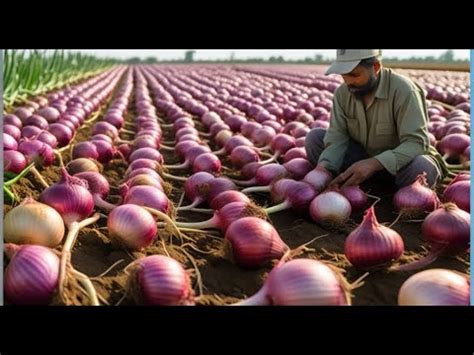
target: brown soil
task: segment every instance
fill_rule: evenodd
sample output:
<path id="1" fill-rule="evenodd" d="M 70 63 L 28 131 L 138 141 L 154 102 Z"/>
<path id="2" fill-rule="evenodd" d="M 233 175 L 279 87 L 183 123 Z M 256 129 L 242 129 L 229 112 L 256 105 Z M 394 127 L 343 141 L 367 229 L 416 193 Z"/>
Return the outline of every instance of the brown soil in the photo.
<path id="1" fill-rule="evenodd" d="M 124 294 L 128 275 L 123 269 L 136 258 L 146 255 L 167 253 L 184 264 L 190 272 L 197 298 L 197 305 L 221 305 L 230 304 L 253 294 L 259 290 L 272 265 L 258 270 L 245 270 L 218 255 L 223 247 L 222 238 L 203 235 L 188 234 L 196 239 L 195 246 L 200 252 L 188 246 L 182 247 L 194 258 L 203 282 L 203 294 L 199 295 L 196 283 L 197 279 L 193 264 L 179 246 L 179 240 L 173 238 L 173 246 L 164 234 L 166 252 L 159 236 L 155 244 L 141 253 L 118 250 L 112 246 L 108 238 L 105 219 L 101 219 L 91 227 L 82 230 L 72 253 L 72 264 L 78 270 L 91 277 L 99 295 L 109 304 L 113 305 L 120 301 Z M 353 291 L 353 305 L 396 305 L 398 291 L 401 285 L 413 272 L 388 273 L 386 270 L 370 271 L 363 286 Z M 353 223 L 346 226 L 346 231 L 342 233 L 329 232 L 329 235 L 316 241 L 309 246 L 315 250 L 297 256 L 323 260 L 345 270 L 345 275 L 349 282 L 353 282 L 366 272 L 357 270 L 349 264 L 343 253 L 344 240 L 353 227 L 361 221 L 362 213 L 353 216 Z M 271 216 L 271 220 L 285 242 L 292 248 L 302 245 L 317 236 L 328 233 L 307 216 L 302 216 L 289 211 L 282 211 Z M 398 222 L 393 228 L 404 238 L 406 252 L 400 261 L 406 262 L 425 255 L 429 246 L 424 243 L 421 234 L 421 223 L 412 223 Z M 363 189 L 383 199 L 376 205 L 376 214 L 380 223 L 391 223 L 396 217 L 391 202 L 395 190 L 388 185 L 370 181 Z M 457 257 L 442 257 L 428 268 L 444 268 L 456 270 L 469 274 L 469 255 L 466 253 Z M 109 181 L 112 188 L 111 194 L 118 194 L 117 189 L 126 168 L 126 162 L 115 160 L 105 166 L 103 173 Z M 30 195 L 36 200 L 43 188 L 35 180 L 31 173 L 14 186 L 15 193 L 22 199 Z M 42 172 L 47 183 L 53 183 L 59 180 L 59 168 L 55 166 L 46 168 Z M 187 212 L 178 217 L 183 221 L 199 221 L 207 219 L 211 215 Z M 182 183 L 170 182 L 174 188 L 170 197 L 177 205 L 182 192 Z M 87 139 L 90 135 L 90 126 L 80 129 L 75 139 L 76 143 Z M 261 205 L 270 204 L 265 194 L 255 195 L 256 201 Z M 104 276 L 95 279 L 113 264 L 122 261 Z M 172 163 L 176 161 L 173 156 L 164 152 L 166 163 Z M 133 300 L 127 297 L 120 303 L 124 305 L 135 304 Z M 71 159 L 68 151 L 63 154 L 65 163 Z M 13 206 L 7 202 L 4 206 L 6 214 Z M 173 136 L 167 135 L 164 140 L 171 140 Z M 124 140 L 131 138 L 123 135 Z"/>

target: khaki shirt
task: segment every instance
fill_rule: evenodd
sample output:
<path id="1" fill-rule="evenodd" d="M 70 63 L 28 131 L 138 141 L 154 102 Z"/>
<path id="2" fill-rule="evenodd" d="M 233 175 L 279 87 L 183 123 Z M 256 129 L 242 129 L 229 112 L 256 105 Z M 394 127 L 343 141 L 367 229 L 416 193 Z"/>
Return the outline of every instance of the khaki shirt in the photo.
<path id="1" fill-rule="evenodd" d="M 324 142 L 326 147 L 319 158 L 319 162 L 325 161 L 329 170 L 336 171 L 340 170 L 349 142 L 349 137 L 365 148 L 369 156 L 378 160 L 388 172 L 394 175 L 418 155 L 430 154 L 438 160 L 442 159 L 434 147 L 430 146 L 428 134 L 428 118 L 427 107 L 422 88 L 409 79 L 394 72 L 390 69 L 381 68 L 379 83 L 371 104 L 365 109 L 362 99 L 357 99 L 348 89 L 347 84 L 342 84 L 336 91 L 334 95 L 329 128 L 325 136 Z"/>

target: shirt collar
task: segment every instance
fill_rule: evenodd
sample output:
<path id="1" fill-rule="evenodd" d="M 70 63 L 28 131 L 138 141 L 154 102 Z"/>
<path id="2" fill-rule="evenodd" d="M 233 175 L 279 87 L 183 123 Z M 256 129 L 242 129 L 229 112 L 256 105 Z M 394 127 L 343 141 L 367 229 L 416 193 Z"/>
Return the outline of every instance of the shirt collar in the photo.
<path id="1" fill-rule="evenodd" d="M 384 99 L 388 99 L 389 89 L 389 78 L 390 72 L 389 74 L 389 69 L 382 68 L 380 71 L 380 77 L 378 86 L 374 96 L 377 98 Z"/>

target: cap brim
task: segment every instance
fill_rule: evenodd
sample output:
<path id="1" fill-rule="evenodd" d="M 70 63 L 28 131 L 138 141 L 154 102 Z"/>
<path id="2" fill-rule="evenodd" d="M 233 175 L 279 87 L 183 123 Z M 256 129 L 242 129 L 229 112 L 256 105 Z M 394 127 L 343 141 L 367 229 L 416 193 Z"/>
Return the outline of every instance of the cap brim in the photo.
<path id="1" fill-rule="evenodd" d="M 355 61 L 339 62 L 334 62 L 328 69 L 325 74 L 325 75 L 336 74 L 346 74 L 351 72 L 360 62 L 360 60 Z"/>

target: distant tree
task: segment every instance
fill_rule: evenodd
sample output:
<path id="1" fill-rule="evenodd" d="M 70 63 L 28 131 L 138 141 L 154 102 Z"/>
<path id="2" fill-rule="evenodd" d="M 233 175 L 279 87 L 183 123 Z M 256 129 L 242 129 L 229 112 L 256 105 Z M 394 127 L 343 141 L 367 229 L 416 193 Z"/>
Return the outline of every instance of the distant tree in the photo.
<path id="1" fill-rule="evenodd" d="M 148 57 L 143 61 L 147 64 L 153 64 L 157 63 L 157 58 L 155 57 Z"/>
<path id="2" fill-rule="evenodd" d="M 139 64 L 141 63 L 141 59 L 138 57 L 133 57 L 128 59 L 127 58 L 126 63 L 131 64 Z"/>
<path id="3" fill-rule="evenodd" d="M 193 50 L 189 50 L 191 51 L 186 51 L 185 54 L 185 62 L 193 62 L 194 60 L 194 54 L 197 52 Z"/>
<path id="4" fill-rule="evenodd" d="M 235 52 L 231 52 L 230 59 L 231 62 L 234 62 L 235 60 Z"/>
<path id="5" fill-rule="evenodd" d="M 445 62 L 453 62 L 454 60 L 454 51 L 452 50 L 447 50 L 447 51 L 440 55 L 439 60 Z"/>

